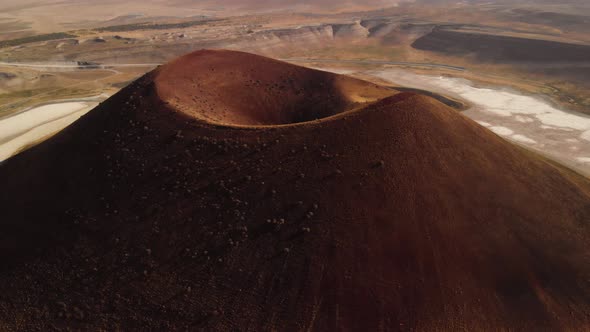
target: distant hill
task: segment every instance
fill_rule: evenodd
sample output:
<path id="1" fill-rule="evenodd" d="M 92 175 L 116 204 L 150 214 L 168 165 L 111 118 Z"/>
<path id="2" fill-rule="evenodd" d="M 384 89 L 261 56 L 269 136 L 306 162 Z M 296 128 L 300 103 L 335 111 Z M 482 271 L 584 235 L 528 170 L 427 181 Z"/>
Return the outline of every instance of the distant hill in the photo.
<path id="1" fill-rule="evenodd" d="M 590 45 L 566 43 L 547 40 L 464 32 L 438 27 L 431 32 L 419 38 L 412 43 L 412 47 L 416 49 L 431 51 L 460 56 L 473 56 L 480 61 L 512 63 L 547 63 L 590 64 Z"/>

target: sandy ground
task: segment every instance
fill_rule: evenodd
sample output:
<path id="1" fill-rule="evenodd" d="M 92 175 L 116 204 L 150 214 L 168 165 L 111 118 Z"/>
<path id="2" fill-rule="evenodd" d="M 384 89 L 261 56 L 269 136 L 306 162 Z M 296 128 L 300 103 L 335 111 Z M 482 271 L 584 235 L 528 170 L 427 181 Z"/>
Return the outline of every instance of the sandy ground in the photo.
<path id="1" fill-rule="evenodd" d="M 464 99 L 475 106 L 463 113 L 502 137 L 542 153 L 585 174 L 590 176 L 590 117 L 585 115 L 556 108 L 540 96 L 530 96 L 521 94 L 516 91 L 500 87 L 480 87 L 468 80 L 450 77 L 421 75 L 398 69 L 388 69 L 377 71 L 371 71 L 370 74 L 400 85 L 434 91 L 451 95 Z"/>
<path id="2" fill-rule="evenodd" d="M 62 103 L 52 104 L 36 107 L 11 117 L 0 120 L 0 161 L 7 159 L 23 148 L 29 145 L 44 139 L 54 134 L 75 121 L 97 105 L 97 103 L 87 102 L 66 102 Z"/>

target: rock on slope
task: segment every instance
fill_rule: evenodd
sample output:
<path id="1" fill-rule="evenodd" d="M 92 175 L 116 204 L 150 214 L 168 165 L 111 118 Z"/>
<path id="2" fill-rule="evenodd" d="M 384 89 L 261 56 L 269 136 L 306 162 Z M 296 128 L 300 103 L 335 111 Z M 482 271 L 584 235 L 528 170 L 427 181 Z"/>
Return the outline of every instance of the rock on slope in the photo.
<path id="1" fill-rule="evenodd" d="M 376 85 L 237 52 L 199 51 L 163 66 L 127 87 L 56 136 L 0 165 L 2 188 L 0 230 L 0 328 L 4 330 L 47 330 L 51 328 L 126 330 L 365 331 L 388 330 L 578 330 L 589 327 L 590 271 L 590 181 L 507 142 L 430 97 L 409 93 L 392 95 Z M 365 106 L 351 101 L 364 95 Z"/>

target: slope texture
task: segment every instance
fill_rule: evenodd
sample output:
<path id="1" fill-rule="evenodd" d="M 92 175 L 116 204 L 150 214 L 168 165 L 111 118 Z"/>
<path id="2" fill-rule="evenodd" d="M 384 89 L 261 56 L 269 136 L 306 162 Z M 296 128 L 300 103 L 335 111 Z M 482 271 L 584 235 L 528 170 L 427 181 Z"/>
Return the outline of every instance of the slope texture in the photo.
<path id="1" fill-rule="evenodd" d="M 135 82 L 53 138 L 5 162 L 0 168 L 2 188 L 0 230 L 0 330 L 45 330 L 68 327 L 89 330 L 323 331 L 544 330 L 581 330 L 589 327 L 590 271 L 590 185 L 585 178 L 510 144 L 432 98 L 412 93 L 397 94 L 326 119 L 285 126 L 269 125 L 293 122 L 291 103 L 303 105 L 310 101 L 292 92 L 251 109 L 242 105 L 274 94 L 259 86 L 245 86 L 216 77 L 218 70 L 207 71 L 209 63 L 242 64 L 226 66 L 260 78 L 262 86 L 281 76 L 295 78 L 290 87 L 301 87 L 313 101 L 315 87 L 307 92 L 309 77 L 331 77 L 327 82 L 352 82 L 361 90 L 370 85 L 341 77 L 314 72 L 240 52 L 198 52 L 161 68 Z M 194 90 L 199 101 L 206 96 L 212 108 L 191 107 Z M 342 104 L 328 100 L 325 114 L 336 114 Z M 197 77 L 198 90 L 191 88 L 190 77 Z"/>

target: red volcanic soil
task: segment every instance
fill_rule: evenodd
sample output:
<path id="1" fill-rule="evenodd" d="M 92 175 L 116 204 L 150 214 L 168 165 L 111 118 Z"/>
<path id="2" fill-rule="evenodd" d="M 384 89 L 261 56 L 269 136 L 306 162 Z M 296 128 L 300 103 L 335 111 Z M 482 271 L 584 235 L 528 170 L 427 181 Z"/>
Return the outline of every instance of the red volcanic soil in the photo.
<path id="1" fill-rule="evenodd" d="M 155 82 L 157 92 L 161 99 L 194 118 L 217 124 L 248 125 L 274 125 L 304 122 L 326 117 L 353 109 L 363 103 L 372 102 L 393 94 L 392 90 L 373 84 L 346 76 L 306 68 L 251 54 L 216 51 L 200 51 L 181 57 L 161 69 Z"/>
<path id="2" fill-rule="evenodd" d="M 590 328 L 590 181 L 507 142 L 434 99 L 413 93 L 402 93 L 317 121 L 279 125 L 333 114 L 351 108 L 347 95 L 334 83 L 351 80 L 237 52 L 200 51 L 163 66 L 135 82 L 54 137 L 0 165 L 0 213 L 0 330 L 30 331 L 69 328 L 75 330 L 333 331 L 582 330 Z M 296 91 L 308 95 L 334 111 L 308 104 Z M 375 93 L 380 89 L 355 80 L 356 87 Z M 246 86 L 251 77 L 261 80 L 260 86 Z M 288 86 L 282 68 L 296 79 Z M 196 82 L 192 88 L 189 77 L 197 77 L 210 83 Z M 204 98 L 213 108 L 197 107 Z M 267 87 L 274 78 L 281 89 Z M 243 85 L 223 79 L 232 76 Z"/>

